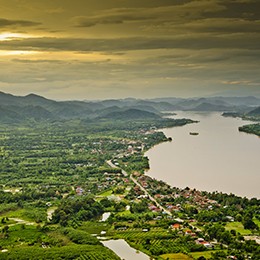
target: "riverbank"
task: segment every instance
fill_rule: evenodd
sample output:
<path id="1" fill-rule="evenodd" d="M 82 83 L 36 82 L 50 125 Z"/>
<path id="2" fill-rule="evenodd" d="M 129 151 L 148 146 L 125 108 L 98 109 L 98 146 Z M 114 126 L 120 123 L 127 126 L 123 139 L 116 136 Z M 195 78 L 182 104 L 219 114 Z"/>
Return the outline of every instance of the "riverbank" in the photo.
<path id="1" fill-rule="evenodd" d="M 260 123 L 256 124 L 245 125 L 241 127 L 239 127 L 239 131 L 251 134 L 254 134 L 258 136 L 259 138 L 260 136 Z"/>

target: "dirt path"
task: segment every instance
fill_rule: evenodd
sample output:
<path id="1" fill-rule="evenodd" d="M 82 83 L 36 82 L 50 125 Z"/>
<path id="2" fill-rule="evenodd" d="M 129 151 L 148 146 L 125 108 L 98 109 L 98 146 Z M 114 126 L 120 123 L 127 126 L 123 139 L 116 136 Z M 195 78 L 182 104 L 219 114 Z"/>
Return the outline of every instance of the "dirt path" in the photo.
<path id="1" fill-rule="evenodd" d="M 35 225 L 37 223 L 28 221 L 18 218 L 10 218 L 8 219 L 16 222 L 16 223 L 8 225 L 9 226 L 13 226 L 19 224 L 31 225 Z"/>

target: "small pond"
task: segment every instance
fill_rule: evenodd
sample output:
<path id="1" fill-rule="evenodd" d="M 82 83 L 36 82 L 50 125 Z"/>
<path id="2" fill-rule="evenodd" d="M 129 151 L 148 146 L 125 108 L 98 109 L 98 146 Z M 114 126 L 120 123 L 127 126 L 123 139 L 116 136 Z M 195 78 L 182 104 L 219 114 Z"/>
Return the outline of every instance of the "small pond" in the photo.
<path id="1" fill-rule="evenodd" d="M 128 260 L 134 260 L 132 259 L 139 260 L 149 260 L 150 258 L 149 256 L 129 246 L 129 245 L 125 240 L 121 239 L 117 240 L 114 240 L 102 241 L 103 245 L 107 247 L 117 254 L 121 259 Z"/>

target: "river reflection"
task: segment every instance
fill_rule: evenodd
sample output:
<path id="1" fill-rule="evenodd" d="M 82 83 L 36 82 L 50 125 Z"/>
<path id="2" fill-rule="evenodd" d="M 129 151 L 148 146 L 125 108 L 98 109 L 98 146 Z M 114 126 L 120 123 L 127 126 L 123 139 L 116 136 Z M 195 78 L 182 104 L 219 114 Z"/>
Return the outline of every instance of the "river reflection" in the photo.
<path id="1" fill-rule="evenodd" d="M 151 259 L 145 254 L 141 252 L 137 252 L 134 248 L 130 247 L 126 241 L 122 239 L 118 239 L 120 240 L 112 240 L 104 241 L 100 242 L 102 243 L 107 247 L 116 253 L 121 259 L 128 260 L 147 260 Z"/>
<path id="2" fill-rule="evenodd" d="M 220 113 L 215 112 L 211 113 L 207 112 L 178 112 L 177 116 L 173 116 L 173 118 L 188 118 L 200 121 L 199 123 L 186 125 L 182 127 L 169 128 L 163 130 L 167 137 L 172 137 L 174 141 L 161 144 L 153 148 L 146 153 L 150 161 L 150 170 L 146 173 L 150 176 L 164 181 L 173 186 L 182 188 L 189 187 L 209 191 L 220 191 L 228 193 L 233 193 L 241 196 L 254 197 L 260 197 L 260 191 L 259 187 L 260 179 L 260 140 L 257 136 L 244 133 L 238 131 L 238 127 L 253 122 L 243 121 L 240 119 L 222 117 Z M 190 135 L 191 132 L 198 133 L 198 135 Z"/>

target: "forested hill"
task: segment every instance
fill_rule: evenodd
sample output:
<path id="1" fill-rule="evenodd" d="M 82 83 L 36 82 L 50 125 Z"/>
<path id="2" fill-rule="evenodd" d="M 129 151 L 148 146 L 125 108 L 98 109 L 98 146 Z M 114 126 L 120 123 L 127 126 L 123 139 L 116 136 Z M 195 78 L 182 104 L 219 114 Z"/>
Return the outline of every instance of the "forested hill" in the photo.
<path id="1" fill-rule="evenodd" d="M 160 118 L 162 116 L 161 111 L 189 110 L 210 111 L 238 111 L 244 113 L 252 110 L 258 107 L 254 113 L 259 113 L 260 99 L 253 97 L 217 97 L 192 99 L 172 98 L 162 98 L 147 100 L 136 99 L 132 98 L 122 99 L 115 99 L 99 101 L 54 101 L 35 94 L 30 94 L 26 96 L 17 96 L 0 92 L 0 123 L 13 124 L 21 123 L 30 121 L 35 122 L 64 120 L 79 119 L 97 120 L 102 119 L 115 119 L 119 120 L 146 119 Z"/>
<path id="2" fill-rule="evenodd" d="M 247 114 L 249 115 L 253 115 L 260 116 L 260 106 L 258 107 L 255 109 L 254 109 Z"/>
<path id="3" fill-rule="evenodd" d="M 160 117 L 160 116 L 153 113 L 147 111 L 143 111 L 138 109 L 133 109 L 133 108 L 131 109 L 126 109 L 126 110 L 110 112 L 102 116 L 101 118 L 117 119 L 121 120 L 130 119 L 148 119 L 146 118 L 155 119 Z"/>

